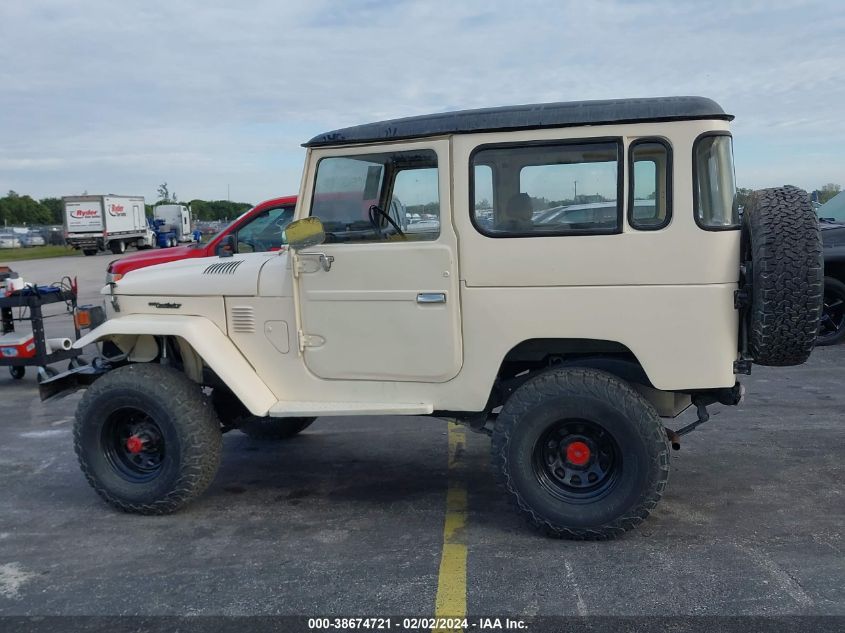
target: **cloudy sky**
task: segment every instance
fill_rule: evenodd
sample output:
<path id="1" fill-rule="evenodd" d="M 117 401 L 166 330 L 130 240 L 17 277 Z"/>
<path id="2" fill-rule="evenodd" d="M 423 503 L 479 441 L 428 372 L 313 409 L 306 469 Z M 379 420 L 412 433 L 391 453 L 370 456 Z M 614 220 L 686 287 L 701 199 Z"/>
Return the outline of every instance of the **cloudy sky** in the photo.
<path id="1" fill-rule="evenodd" d="M 158 184 L 166 180 L 180 198 L 226 199 L 228 185 L 233 200 L 252 202 L 297 191 L 304 152 L 300 144 L 321 131 L 379 119 L 466 108 L 549 101 L 698 94 L 714 98 L 737 117 L 734 127 L 738 185 L 755 188 L 790 183 L 812 190 L 828 182 L 845 183 L 845 15 L 838 1 L 804 2 L 785 0 L 706 1 L 515 1 L 261 0 L 64 0 L 4 0 L 0 10 L 0 192 L 11 189 L 37 197 L 106 192 L 141 194 L 153 201 Z"/>

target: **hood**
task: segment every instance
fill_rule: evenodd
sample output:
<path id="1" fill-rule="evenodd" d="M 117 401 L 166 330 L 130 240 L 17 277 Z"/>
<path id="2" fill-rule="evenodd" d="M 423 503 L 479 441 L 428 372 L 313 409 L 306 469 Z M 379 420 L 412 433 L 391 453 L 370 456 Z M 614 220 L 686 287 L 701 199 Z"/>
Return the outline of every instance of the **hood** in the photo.
<path id="1" fill-rule="evenodd" d="M 108 272 L 115 273 L 124 274 L 137 269 L 153 265 L 205 254 L 202 246 L 198 248 L 188 245 L 174 247 L 165 249 L 152 249 L 137 252 L 110 263 Z"/>
<path id="2" fill-rule="evenodd" d="M 237 255 L 230 257 L 195 257 L 149 266 L 133 272 L 114 284 L 114 294 L 119 295 L 171 296 L 253 296 L 258 294 L 258 284 L 261 268 L 274 258 L 282 257 L 287 258 L 287 251 L 276 251 L 272 252 Z"/>

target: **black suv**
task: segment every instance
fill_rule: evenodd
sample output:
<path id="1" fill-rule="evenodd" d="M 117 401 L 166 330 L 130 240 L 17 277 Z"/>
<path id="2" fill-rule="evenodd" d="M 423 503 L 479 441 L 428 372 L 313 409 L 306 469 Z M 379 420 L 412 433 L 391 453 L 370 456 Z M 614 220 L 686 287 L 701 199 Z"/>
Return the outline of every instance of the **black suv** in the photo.
<path id="1" fill-rule="evenodd" d="M 831 345 L 845 340 L 845 191 L 818 208 L 824 251 L 825 281 L 824 296 L 824 307 L 817 345 Z"/>

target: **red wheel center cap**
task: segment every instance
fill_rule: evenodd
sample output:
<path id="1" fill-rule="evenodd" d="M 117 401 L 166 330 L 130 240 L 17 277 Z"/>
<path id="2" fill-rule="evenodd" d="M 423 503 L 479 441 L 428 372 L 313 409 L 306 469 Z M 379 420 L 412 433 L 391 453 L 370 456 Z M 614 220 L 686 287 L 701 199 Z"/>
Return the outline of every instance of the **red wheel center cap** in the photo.
<path id="1" fill-rule="evenodd" d="M 566 457 L 569 462 L 575 465 L 580 466 L 584 465 L 589 461 L 591 453 L 589 446 L 585 443 L 581 441 L 573 441 L 566 447 Z"/>
<path id="2" fill-rule="evenodd" d="M 140 453 L 143 449 L 144 445 L 144 441 L 140 437 L 136 435 L 131 435 L 127 440 L 126 444 L 127 450 L 131 453 L 135 454 Z"/>

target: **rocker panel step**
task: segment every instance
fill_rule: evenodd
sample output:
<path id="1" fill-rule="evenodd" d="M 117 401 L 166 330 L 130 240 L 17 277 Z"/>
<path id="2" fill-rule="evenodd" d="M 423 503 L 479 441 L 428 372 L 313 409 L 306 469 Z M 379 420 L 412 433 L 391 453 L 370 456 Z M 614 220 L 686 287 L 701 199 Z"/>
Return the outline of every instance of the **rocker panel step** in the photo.
<path id="1" fill-rule="evenodd" d="M 268 413 L 269 417 L 307 417 L 369 415 L 425 415 L 433 413 L 433 405 L 421 403 L 342 402 L 279 401 L 271 407 Z"/>

